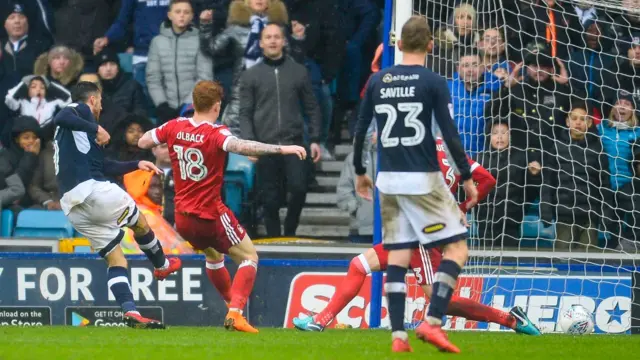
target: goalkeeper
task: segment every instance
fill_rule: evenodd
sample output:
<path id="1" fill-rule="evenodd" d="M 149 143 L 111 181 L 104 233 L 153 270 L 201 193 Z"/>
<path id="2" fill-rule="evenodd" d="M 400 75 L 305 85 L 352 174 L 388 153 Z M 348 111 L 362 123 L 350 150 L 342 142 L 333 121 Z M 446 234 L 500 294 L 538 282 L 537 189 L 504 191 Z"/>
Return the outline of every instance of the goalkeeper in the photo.
<path id="1" fill-rule="evenodd" d="M 293 319 L 293 324 L 297 329 L 305 331 L 323 331 L 325 327 L 331 323 L 336 315 L 357 295 L 368 274 L 374 271 L 386 271 L 388 251 L 383 248 L 381 243 L 352 259 L 345 279 L 323 311 L 318 314 L 302 318 L 297 317 Z M 453 296 L 447 310 L 447 315 L 463 317 L 469 320 L 496 323 L 521 333 L 532 335 L 541 335 L 540 331 L 528 318 L 522 309 L 517 306 L 511 309 L 509 313 L 500 310 L 463 297 Z M 427 297 L 431 297 L 434 269 L 438 268 L 442 255 L 441 250 L 436 248 L 427 250 L 420 246 L 412 252 L 410 265 L 414 272 L 418 283 L 422 288 Z M 496 184 L 494 177 L 478 163 L 469 158 L 473 180 L 477 183 L 478 195 L 478 202 L 486 197 Z M 450 165 L 446 153 L 443 141 L 439 136 L 436 143 L 440 168 L 451 191 L 456 194 L 460 177 Z M 468 208 L 467 202 L 463 202 L 460 206 L 462 212 L 466 212 Z"/>

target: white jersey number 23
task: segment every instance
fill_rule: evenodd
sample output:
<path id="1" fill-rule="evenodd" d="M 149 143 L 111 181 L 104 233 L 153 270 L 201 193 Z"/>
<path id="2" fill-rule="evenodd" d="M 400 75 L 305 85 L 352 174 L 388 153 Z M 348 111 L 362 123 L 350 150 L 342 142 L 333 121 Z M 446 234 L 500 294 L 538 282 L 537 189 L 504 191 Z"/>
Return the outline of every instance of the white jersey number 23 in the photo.
<path id="1" fill-rule="evenodd" d="M 404 146 L 415 146 L 421 144 L 424 139 L 426 132 L 425 125 L 417 118 L 423 110 L 423 104 L 418 102 L 397 103 L 397 110 L 393 105 L 386 104 L 375 105 L 375 112 L 378 114 L 383 114 L 387 115 L 386 122 L 380 135 L 380 139 L 382 147 L 395 147 L 401 144 Z M 415 135 L 400 138 L 390 136 L 391 132 L 398 117 L 398 111 L 407 113 L 404 117 L 404 126 L 415 130 Z"/>

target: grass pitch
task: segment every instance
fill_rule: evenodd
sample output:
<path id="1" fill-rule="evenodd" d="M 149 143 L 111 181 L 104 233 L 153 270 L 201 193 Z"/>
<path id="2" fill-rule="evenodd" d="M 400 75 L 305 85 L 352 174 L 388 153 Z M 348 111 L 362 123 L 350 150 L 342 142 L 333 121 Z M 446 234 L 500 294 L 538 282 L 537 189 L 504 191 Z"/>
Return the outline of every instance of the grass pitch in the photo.
<path id="1" fill-rule="evenodd" d="M 414 354 L 392 354 L 390 350 L 390 332 L 379 330 L 331 330 L 321 333 L 305 333 L 292 330 L 262 328 L 260 334 L 246 334 L 226 331 L 220 328 L 205 328 L 173 327 L 163 331 L 149 331 L 124 328 L 92 328 L 56 327 L 28 328 L 2 327 L 0 331 L 0 360 L 47 360 L 54 359 L 75 360 L 127 360 L 238 359 L 275 359 L 279 360 L 298 359 L 365 359 L 369 360 L 423 358 L 490 359 L 545 359 L 633 359 L 640 353 L 640 336 L 613 336 L 595 335 L 575 337 L 560 335 L 546 335 L 534 337 L 505 333 L 452 332 L 449 337 L 461 348 L 462 353 L 458 355 L 440 353 L 432 347 L 416 339 L 415 334 L 409 333 Z"/>

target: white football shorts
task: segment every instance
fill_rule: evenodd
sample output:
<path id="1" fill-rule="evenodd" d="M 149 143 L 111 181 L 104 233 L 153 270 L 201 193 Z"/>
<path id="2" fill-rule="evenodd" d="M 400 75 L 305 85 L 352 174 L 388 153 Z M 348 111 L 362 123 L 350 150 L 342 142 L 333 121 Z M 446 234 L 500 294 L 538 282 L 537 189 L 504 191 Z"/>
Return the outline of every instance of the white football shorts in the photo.
<path id="1" fill-rule="evenodd" d="M 427 248 L 435 247 L 467 239 L 468 233 L 463 221 L 462 214 L 453 195 L 447 186 L 442 175 L 438 171 L 429 180 L 434 182 L 429 193 L 420 195 L 386 194 L 380 193 L 383 243 L 385 249 L 389 250 L 398 249 L 415 248 L 421 245 Z"/>
<path id="2" fill-rule="evenodd" d="M 93 190 L 84 202 L 73 207 L 68 214 L 68 218 L 74 228 L 89 240 L 93 249 L 103 257 L 109 254 L 120 242 L 124 235 L 123 226 L 130 226 L 136 224 L 139 216 L 139 212 L 135 203 L 129 194 L 115 184 L 108 182 L 95 182 Z"/>

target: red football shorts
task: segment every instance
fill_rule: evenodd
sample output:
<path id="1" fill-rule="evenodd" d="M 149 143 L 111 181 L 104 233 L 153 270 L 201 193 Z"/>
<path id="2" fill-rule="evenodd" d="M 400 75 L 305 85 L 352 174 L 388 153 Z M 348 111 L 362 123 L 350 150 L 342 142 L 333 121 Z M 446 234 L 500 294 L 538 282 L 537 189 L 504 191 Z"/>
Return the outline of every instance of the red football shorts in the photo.
<path id="1" fill-rule="evenodd" d="M 233 246 L 238 245 L 246 235 L 245 229 L 241 226 L 232 212 L 224 205 L 219 207 L 219 211 L 217 219 L 205 219 L 192 215 L 176 211 L 175 216 L 175 221 L 176 229 L 180 235 L 192 245 L 196 250 L 204 250 L 208 248 L 212 248 L 221 253 L 227 254 L 229 249 Z"/>
<path id="2" fill-rule="evenodd" d="M 413 250 L 410 263 L 410 267 L 416 276 L 416 280 L 419 285 L 430 285 L 433 283 L 434 275 L 441 262 L 442 257 L 442 253 L 440 249 L 434 248 L 428 250 L 423 248 L 424 247 L 420 246 Z M 385 271 L 388 265 L 388 255 L 389 251 L 384 249 L 382 244 L 378 244 L 373 247 L 380 264 L 380 270 Z"/>

